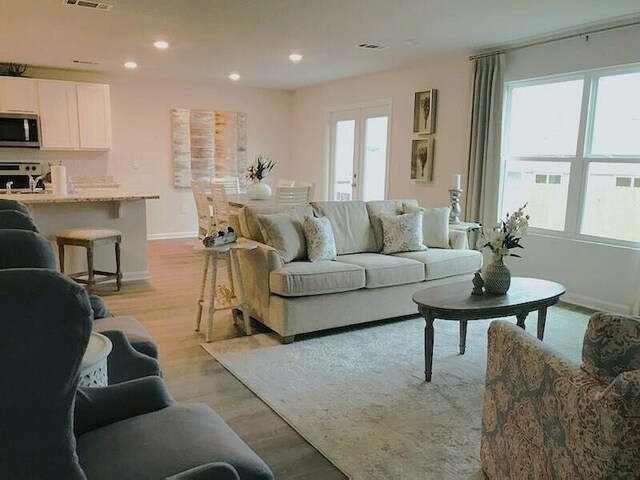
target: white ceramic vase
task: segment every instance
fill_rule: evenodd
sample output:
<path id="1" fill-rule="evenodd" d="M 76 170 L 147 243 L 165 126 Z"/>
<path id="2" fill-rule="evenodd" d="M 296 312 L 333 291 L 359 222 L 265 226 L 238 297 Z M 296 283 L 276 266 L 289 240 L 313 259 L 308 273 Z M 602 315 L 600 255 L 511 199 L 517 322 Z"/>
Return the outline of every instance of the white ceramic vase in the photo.
<path id="1" fill-rule="evenodd" d="M 511 275 L 510 271 L 503 261 L 503 256 L 493 253 L 491 262 L 484 267 L 482 271 L 482 278 L 484 282 L 484 287 L 486 292 L 492 294 L 501 295 L 506 294 L 510 286 L 511 279 Z"/>
<path id="2" fill-rule="evenodd" d="M 256 200 L 266 200 L 270 198 L 272 193 L 270 186 L 263 180 L 254 180 L 247 188 L 247 195 L 249 199 Z"/>

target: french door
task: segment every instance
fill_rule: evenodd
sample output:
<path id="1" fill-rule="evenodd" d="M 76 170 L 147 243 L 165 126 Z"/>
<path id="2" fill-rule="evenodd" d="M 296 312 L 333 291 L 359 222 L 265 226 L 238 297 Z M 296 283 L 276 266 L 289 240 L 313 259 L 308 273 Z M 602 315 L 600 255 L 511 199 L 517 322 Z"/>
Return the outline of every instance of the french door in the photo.
<path id="1" fill-rule="evenodd" d="M 330 163 L 329 200 L 381 200 L 386 199 L 391 105 L 386 103 L 381 105 L 333 111 L 330 115 Z"/>

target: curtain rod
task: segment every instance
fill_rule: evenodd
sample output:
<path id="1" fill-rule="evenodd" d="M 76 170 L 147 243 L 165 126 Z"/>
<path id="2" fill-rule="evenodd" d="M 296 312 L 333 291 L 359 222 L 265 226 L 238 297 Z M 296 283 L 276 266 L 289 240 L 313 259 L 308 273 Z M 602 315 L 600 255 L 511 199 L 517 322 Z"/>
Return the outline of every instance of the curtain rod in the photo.
<path id="1" fill-rule="evenodd" d="M 599 28 L 566 35 L 558 37 L 541 40 L 512 47 L 503 48 L 503 49 L 481 54 L 469 56 L 469 60 L 475 60 L 477 59 L 514 51 L 522 49 L 546 44 L 569 39 L 586 36 L 588 38 L 589 35 L 611 31 L 640 25 L 640 20 L 636 20 L 629 23 Z"/>

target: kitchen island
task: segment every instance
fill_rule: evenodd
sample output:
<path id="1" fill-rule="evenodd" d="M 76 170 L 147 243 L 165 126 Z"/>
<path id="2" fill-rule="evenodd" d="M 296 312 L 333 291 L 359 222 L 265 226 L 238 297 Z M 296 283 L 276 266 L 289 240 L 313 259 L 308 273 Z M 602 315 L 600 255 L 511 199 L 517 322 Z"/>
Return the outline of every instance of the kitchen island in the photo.
<path id="1" fill-rule="evenodd" d="M 63 230 L 79 228 L 99 228 L 116 229 L 122 232 L 121 252 L 123 280 L 127 281 L 147 278 L 150 276 L 147 263 L 147 237 L 146 200 L 159 199 L 158 194 L 114 188 L 95 189 L 91 188 L 77 191 L 66 195 L 56 195 L 49 193 L 0 194 L 0 198 L 16 200 L 25 203 L 29 208 L 41 234 L 51 241 L 57 256 L 56 233 Z M 86 270 L 86 250 L 78 247 L 65 247 L 65 272 L 74 272 Z M 97 247 L 94 253 L 95 268 L 99 270 L 114 271 L 115 260 L 112 246 Z"/>

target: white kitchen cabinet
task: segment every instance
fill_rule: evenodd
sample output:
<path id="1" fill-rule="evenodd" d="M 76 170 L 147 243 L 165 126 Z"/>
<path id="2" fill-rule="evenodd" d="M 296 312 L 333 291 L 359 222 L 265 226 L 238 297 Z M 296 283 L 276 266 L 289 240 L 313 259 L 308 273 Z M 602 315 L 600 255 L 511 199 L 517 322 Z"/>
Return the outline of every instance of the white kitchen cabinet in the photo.
<path id="1" fill-rule="evenodd" d="M 5 112 L 39 113 L 39 108 L 37 84 L 35 79 L 15 77 L 0 77 L 0 111 Z"/>
<path id="2" fill-rule="evenodd" d="M 42 134 L 41 145 L 42 150 L 79 150 L 79 138 L 78 109 L 76 89 L 76 83 L 60 81 L 37 80 L 38 89 L 41 130 Z"/>
<path id="3" fill-rule="evenodd" d="M 79 148 L 89 150 L 105 150 L 111 148 L 111 120 L 110 97 L 109 85 L 98 84 L 78 83 L 76 85 L 78 112 L 79 138 Z"/>

